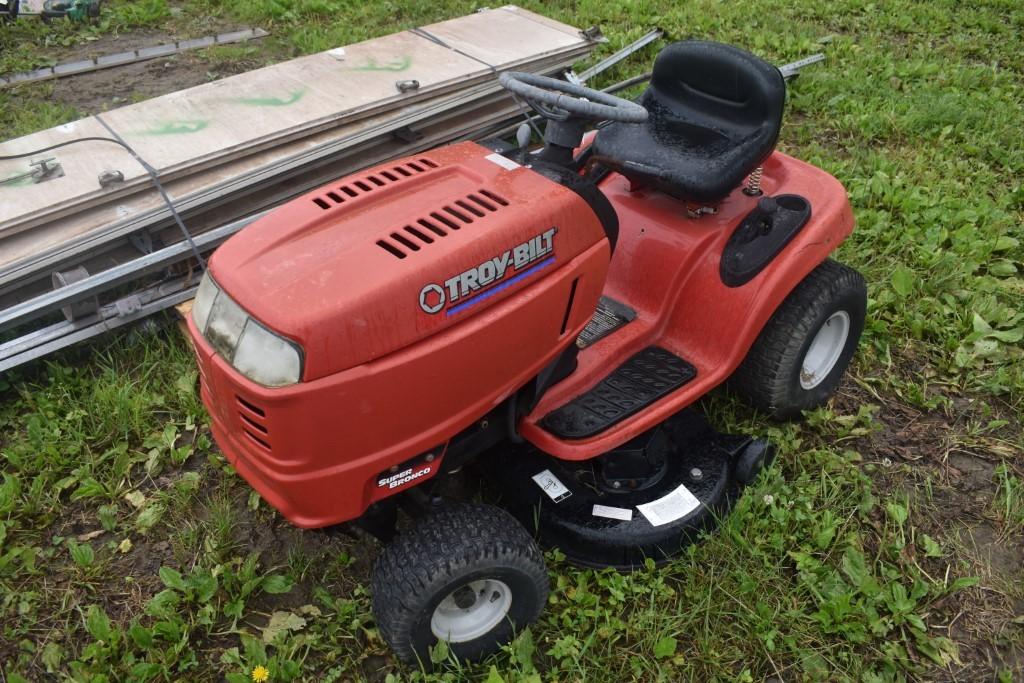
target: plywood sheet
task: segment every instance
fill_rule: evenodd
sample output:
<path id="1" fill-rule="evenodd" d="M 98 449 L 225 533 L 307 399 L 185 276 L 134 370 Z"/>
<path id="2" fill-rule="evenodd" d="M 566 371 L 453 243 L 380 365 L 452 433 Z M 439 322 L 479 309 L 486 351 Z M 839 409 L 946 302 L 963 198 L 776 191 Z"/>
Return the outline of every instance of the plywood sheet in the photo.
<path id="1" fill-rule="evenodd" d="M 456 50 L 439 44 L 421 35 L 407 31 L 344 47 L 343 59 L 326 51 L 170 94 L 101 114 L 106 122 L 168 180 L 338 125 L 494 78 L 491 69 L 482 62 L 504 69 L 589 44 L 575 29 L 508 6 L 424 27 Z M 142 168 L 122 149 L 109 143 L 89 142 L 50 152 L 64 165 L 66 176 L 35 185 L 0 185 L 0 236 L 25 230 L 126 193 L 148 181 Z M 43 147 L 75 136 L 108 135 L 95 119 L 90 118 L 0 144 L 0 155 Z M 120 170 L 127 180 L 117 188 L 101 189 L 96 178 L 104 170 Z M 26 162 L 0 162 L 0 179 L 26 169 Z M 396 80 L 417 79 L 421 88 L 410 95 L 397 92 Z"/>
<path id="2" fill-rule="evenodd" d="M 481 101 L 503 100 L 512 105 L 512 101 L 493 80 L 474 88 L 404 106 L 397 110 L 365 118 L 248 155 L 234 158 L 200 172 L 165 182 L 165 188 L 183 213 L 216 194 L 230 194 L 274 175 L 282 162 L 305 165 L 328 150 L 337 150 L 387 136 L 389 131 L 409 124 L 418 129 L 460 115 L 460 111 L 476 111 Z M 6 291 L 10 285 L 34 271 L 91 249 L 109 239 L 138 230 L 144 224 L 152 224 L 155 216 L 166 212 L 166 205 L 147 181 L 133 191 L 105 195 L 104 201 L 86 209 L 70 210 L 59 220 L 50 220 L 30 230 L 0 235 L 0 290 Z M 573 60 L 564 58 L 531 65 L 539 73 L 554 73 L 570 66 Z"/>
<path id="3" fill-rule="evenodd" d="M 421 27 L 424 32 L 440 39 L 450 46 L 487 64 L 504 68 L 513 68 L 524 58 L 524 47 L 528 46 L 536 56 L 570 48 L 584 42 L 578 29 L 545 18 L 514 6 L 507 6 L 495 11 L 481 12 L 464 17 Z"/>

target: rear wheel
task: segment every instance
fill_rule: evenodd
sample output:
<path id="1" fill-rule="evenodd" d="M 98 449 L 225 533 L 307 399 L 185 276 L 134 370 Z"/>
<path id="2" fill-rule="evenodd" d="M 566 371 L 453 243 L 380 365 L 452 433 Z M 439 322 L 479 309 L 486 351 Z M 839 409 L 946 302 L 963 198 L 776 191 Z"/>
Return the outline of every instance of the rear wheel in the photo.
<path id="1" fill-rule="evenodd" d="M 729 383 L 750 402 L 778 419 L 786 419 L 822 405 L 833 395 L 855 351 L 864 325 L 867 296 L 865 281 L 857 271 L 832 260 L 827 260 L 807 275 L 786 298 L 764 328 Z"/>
<path id="2" fill-rule="evenodd" d="M 538 618 L 550 590 L 543 555 L 532 538 L 512 516 L 497 507 L 479 504 L 456 504 L 425 517 L 383 550 L 372 577 L 373 611 L 382 635 L 403 662 L 430 664 L 429 649 L 440 640 L 446 641 L 452 653 L 463 660 L 473 661 L 494 653 L 513 638 L 517 630 Z"/>

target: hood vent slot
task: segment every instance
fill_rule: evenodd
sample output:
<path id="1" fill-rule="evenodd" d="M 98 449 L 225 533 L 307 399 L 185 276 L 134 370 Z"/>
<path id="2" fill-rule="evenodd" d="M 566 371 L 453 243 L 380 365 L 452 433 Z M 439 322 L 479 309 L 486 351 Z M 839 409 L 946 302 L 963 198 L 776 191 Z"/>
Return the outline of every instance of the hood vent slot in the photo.
<path id="1" fill-rule="evenodd" d="M 451 231 L 456 231 L 509 205 L 507 200 L 493 192 L 485 189 L 480 190 L 448 204 L 413 223 L 407 225 L 376 242 L 379 247 L 398 259 L 404 259 L 412 253 L 436 242 L 438 238 L 446 237 Z M 420 159 L 420 164 L 428 160 Z"/>
<path id="2" fill-rule="evenodd" d="M 238 395 L 235 396 L 239 408 L 238 413 L 241 428 L 250 441 L 268 452 L 272 450 L 269 440 L 269 430 L 266 424 L 266 411 Z"/>
<path id="3" fill-rule="evenodd" d="M 421 157 L 409 162 L 378 170 L 372 173 L 350 181 L 345 184 L 327 191 L 321 195 L 313 198 L 312 202 L 322 210 L 328 210 L 347 201 L 391 184 L 438 167 L 437 163 L 425 157 Z"/>

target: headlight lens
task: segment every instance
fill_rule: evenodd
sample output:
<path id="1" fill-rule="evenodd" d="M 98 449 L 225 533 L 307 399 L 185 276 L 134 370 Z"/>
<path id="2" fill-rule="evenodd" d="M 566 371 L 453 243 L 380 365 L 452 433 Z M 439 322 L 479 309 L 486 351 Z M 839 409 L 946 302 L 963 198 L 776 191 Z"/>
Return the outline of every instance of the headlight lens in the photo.
<path id="1" fill-rule="evenodd" d="M 222 291 L 218 295 L 212 307 L 204 335 L 214 348 L 226 359 L 231 361 L 240 336 L 249 318 L 245 311 L 232 300 Z"/>
<path id="2" fill-rule="evenodd" d="M 207 272 L 201 280 L 193 305 L 192 314 L 195 325 L 218 353 L 247 378 L 269 387 L 279 387 L 297 383 L 301 377 L 302 356 L 300 348 L 292 342 L 274 333 L 253 319 L 225 293 L 215 283 Z"/>
<path id="3" fill-rule="evenodd" d="M 291 343 L 272 333 L 253 319 L 248 319 L 237 345 L 232 363 L 237 370 L 246 376 L 266 386 L 275 387 L 290 385 L 299 381 L 301 370 L 301 359 L 298 349 Z"/>
<path id="4" fill-rule="evenodd" d="M 205 331 L 211 308 L 216 298 L 219 293 L 219 289 L 207 271 L 203 275 L 196 293 L 191 312 L 195 325 L 201 332 Z"/>

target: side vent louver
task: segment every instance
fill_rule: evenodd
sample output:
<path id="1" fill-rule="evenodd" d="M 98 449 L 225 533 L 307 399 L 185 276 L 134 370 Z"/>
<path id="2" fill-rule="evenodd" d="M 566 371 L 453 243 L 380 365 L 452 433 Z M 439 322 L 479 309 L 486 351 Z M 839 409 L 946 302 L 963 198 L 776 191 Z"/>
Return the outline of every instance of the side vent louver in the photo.
<path id="1" fill-rule="evenodd" d="M 447 204 L 426 216 L 395 231 L 376 242 L 379 247 L 398 259 L 403 259 L 453 232 L 484 218 L 510 204 L 507 200 L 493 192 L 485 189 L 476 192 Z M 419 163 L 427 161 L 420 158 Z"/>
<path id="2" fill-rule="evenodd" d="M 265 423 L 266 415 L 265 410 L 236 394 L 240 425 L 250 441 L 268 452 L 272 450 L 269 440 L 269 431 Z"/>
<path id="3" fill-rule="evenodd" d="M 437 167 L 437 163 L 424 156 L 415 160 L 384 169 L 379 170 L 372 174 L 358 178 L 336 188 L 326 191 L 323 195 L 313 198 L 312 202 L 322 210 L 328 210 L 349 200 L 390 184 Z"/>

